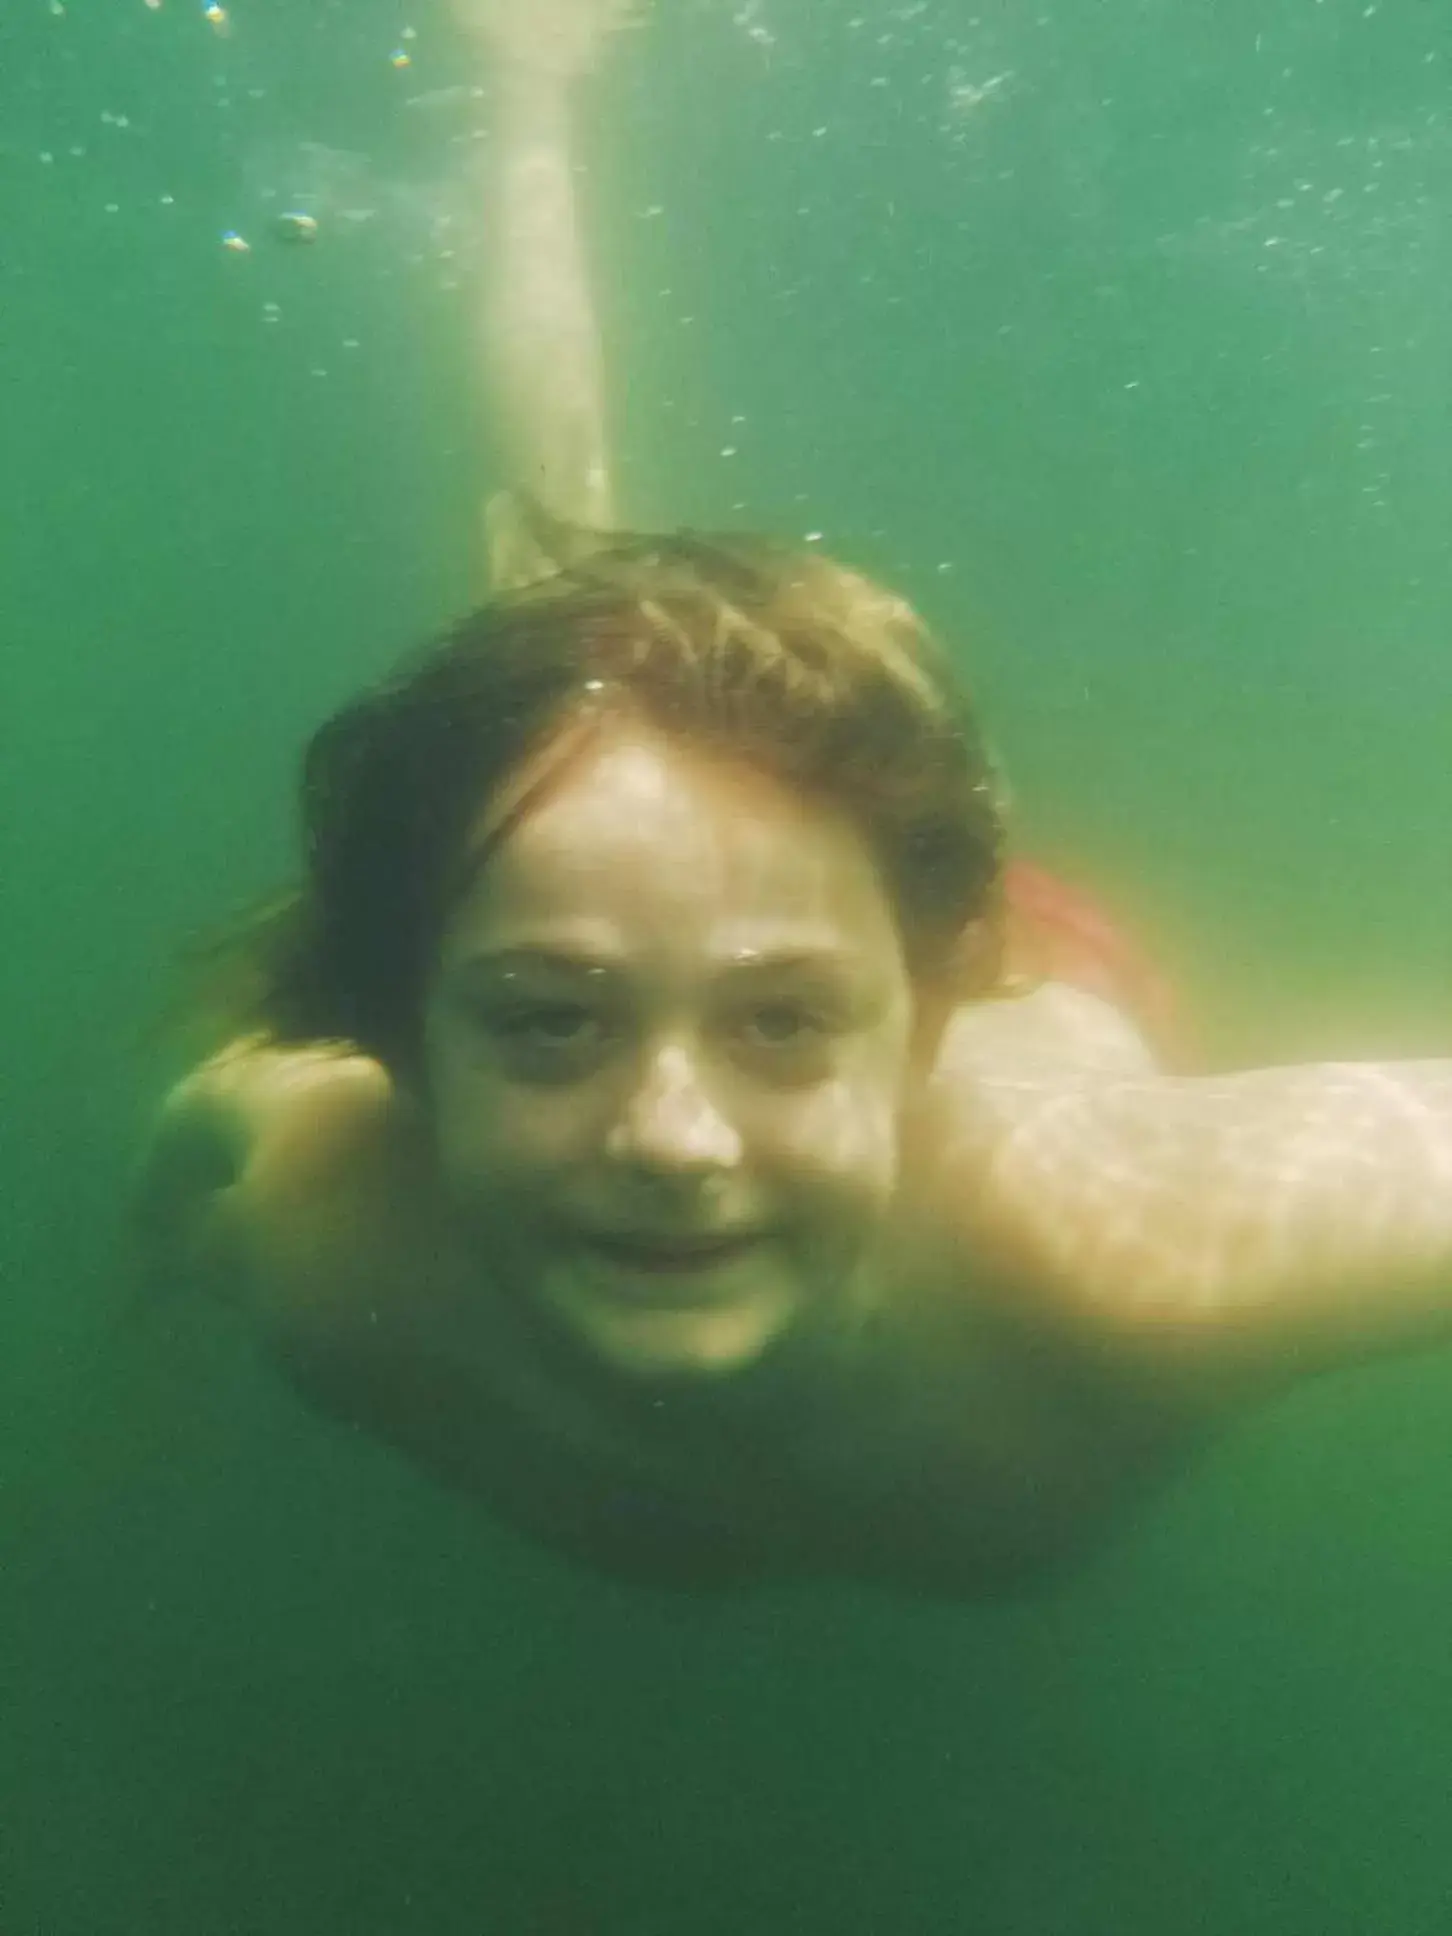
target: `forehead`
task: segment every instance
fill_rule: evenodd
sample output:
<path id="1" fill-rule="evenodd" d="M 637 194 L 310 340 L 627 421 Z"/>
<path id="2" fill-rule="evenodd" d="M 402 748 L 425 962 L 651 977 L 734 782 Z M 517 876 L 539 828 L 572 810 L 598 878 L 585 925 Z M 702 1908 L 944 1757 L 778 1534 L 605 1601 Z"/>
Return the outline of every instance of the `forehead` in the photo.
<path id="1" fill-rule="evenodd" d="M 451 924 L 452 934 L 624 921 L 679 939 L 706 926 L 725 949 L 751 947 L 765 929 L 862 946 L 895 945 L 895 927 L 872 854 L 847 813 L 740 763 L 674 743 L 644 727 L 621 725 L 606 727 L 562 767 L 472 877 Z"/>

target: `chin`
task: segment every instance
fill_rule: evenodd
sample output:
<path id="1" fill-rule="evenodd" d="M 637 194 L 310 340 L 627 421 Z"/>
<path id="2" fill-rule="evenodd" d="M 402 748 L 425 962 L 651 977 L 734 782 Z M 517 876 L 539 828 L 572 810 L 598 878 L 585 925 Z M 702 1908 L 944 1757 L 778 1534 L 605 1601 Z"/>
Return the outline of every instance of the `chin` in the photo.
<path id="1" fill-rule="evenodd" d="M 566 1298 L 548 1300 L 573 1334 L 601 1363 L 625 1375 L 641 1378 L 676 1377 L 716 1380 L 746 1371 L 763 1357 L 791 1325 L 796 1311 L 786 1300 L 754 1300 L 708 1309 L 605 1309 Z"/>

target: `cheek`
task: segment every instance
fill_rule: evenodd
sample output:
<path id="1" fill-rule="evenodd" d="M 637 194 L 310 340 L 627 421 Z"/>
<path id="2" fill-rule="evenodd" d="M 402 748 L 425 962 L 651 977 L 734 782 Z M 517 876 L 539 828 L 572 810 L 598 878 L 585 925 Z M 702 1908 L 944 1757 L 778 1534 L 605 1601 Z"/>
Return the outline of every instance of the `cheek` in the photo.
<path id="1" fill-rule="evenodd" d="M 447 1041 L 435 1041 L 428 1063 L 428 1107 L 438 1168 L 452 1191 L 476 1196 L 494 1183 L 502 1160 L 508 1156 L 512 1140 L 506 1132 L 507 1106 L 500 1085 L 461 1054 L 449 1054 Z"/>
<path id="2" fill-rule="evenodd" d="M 436 1159 L 447 1190 L 459 1202 L 499 1209 L 506 1219 L 512 1210 L 523 1208 L 559 1183 L 579 1160 L 580 1112 L 570 1110 L 561 1098 L 522 1093 L 491 1076 L 455 1069 L 432 1090 L 432 1116 Z"/>
<path id="3" fill-rule="evenodd" d="M 887 1208 L 896 1190 L 899 1166 L 898 1109 L 896 1095 L 877 1084 L 835 1084 L 812 1099 L 795 1126 L 788 1159 L 810 1192 L 821 1200 L 823 1213 L 858 1224 Z"/>

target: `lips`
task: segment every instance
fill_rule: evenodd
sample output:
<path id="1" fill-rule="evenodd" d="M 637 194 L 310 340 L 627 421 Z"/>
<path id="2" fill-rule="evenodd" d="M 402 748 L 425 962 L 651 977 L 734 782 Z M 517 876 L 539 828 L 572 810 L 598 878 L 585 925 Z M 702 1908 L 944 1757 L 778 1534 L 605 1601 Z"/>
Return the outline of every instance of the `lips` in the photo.
<path id="1" fill-rule="evenodd" d="M 744 1253 L 760 1240 L 756 1233 L 741 1233 L 728 1236 L 689 1238 L 659 1238 L 648 1236 L 598 1236 L 591 1239 L 591 1245 L 608 1259 L 632 1269 L 650 1271 L 685 1271 L 702 1270 L 727 1262 Z"/>

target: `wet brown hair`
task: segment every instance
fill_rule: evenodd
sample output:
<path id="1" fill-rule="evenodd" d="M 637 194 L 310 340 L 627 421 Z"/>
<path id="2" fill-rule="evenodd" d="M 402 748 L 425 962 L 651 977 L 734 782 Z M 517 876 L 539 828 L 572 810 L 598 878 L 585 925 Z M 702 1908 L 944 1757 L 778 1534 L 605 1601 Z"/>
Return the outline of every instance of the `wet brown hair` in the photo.
<path id="1" fill-rule="evenodd" d="M 398 1070 L 414 1065 L 424 985 L 454 897 L 467 836 L 485 802 L 495 803 L 485 842 L 498 842 L 528 806 L 551 752 L 592 719 L 628 714 L 689 745 L 737 758 L 850 815 L 873 851 L 897 918 L 908 969 L 919 992 L 949 999 L 989 990 L 999 977 L 999 887 L 1005 838 L 991 763 L 954 670 L 907 603 L 826 558 L 756 539 L 679 534 L 578 544 L 564 570 L 486 603 L 327 719 L 305 749 L 300 786 L 303 880 L 193 955 L 191 1014 L 213 1041 L 257 1031 L 279 1042 L 346 1039 Z"/>

